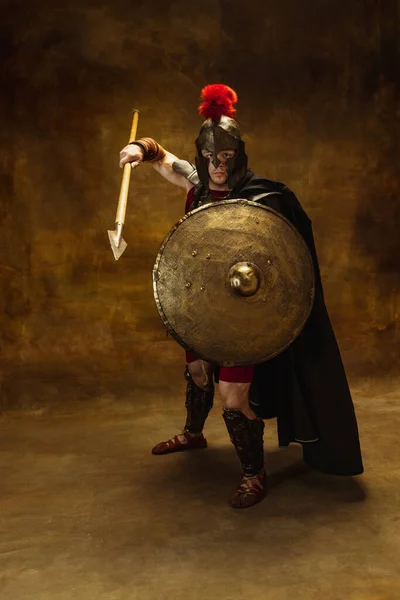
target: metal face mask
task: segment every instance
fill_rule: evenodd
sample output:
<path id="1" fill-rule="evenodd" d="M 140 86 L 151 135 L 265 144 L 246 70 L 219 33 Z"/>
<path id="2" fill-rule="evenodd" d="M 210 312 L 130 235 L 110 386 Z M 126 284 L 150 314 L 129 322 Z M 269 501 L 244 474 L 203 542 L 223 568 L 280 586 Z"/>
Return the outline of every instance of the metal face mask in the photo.
<path id="1" fill-rule="evenodd" d="M 199 136 L 196 141 L 197 155 L 195 160 L 199 178 L 202 183 L 208 186 L 209 182 L 209 174 L 208 170 L 209 160 L 202 155 L 202 150 L 212 153 L 211 162 L 216 169 L 222 162 L 217 158 L 219 153 L 226 150 L 231 150 L 235 151 L 235 156 L 226 160 L 227 170 L 227 181 L 229 189 L 232 189 L 235 185 L 245 174 L 247 170 L 247 156 L 244 149 L 244 143 L 241 139 L 239 127 L 235 121 L 231 118 L 226 116 L 222 116 L 218 123 L 208 118 L 203 124 Z"/>

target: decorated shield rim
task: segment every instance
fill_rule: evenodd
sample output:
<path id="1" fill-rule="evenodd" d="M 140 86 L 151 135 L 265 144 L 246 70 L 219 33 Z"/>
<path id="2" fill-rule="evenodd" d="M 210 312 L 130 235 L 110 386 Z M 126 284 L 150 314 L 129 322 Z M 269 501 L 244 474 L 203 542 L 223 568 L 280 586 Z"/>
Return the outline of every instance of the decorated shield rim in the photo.
<path id="1" fill-rule="evenodd" d="M 153 290 L 156 306 L 162 321 L 170 334 L 185 350 L 194 352 L 171 326 L 162 308 L 157 288 L 159 264 L 165 247 L 169 240 L 182 223 L 194 214 L 211 207 L 232 204 L 238 204 L 242 206 L 252 206 L 273 213 L 288 224 L 295 233 L 303 246 L 310 261 L 313 275 L 313 284 L 311 290 L 309 308 L 301 325 L 285 346 L 267 357 L 256 361 L 246 361 L 238 363 L 231 361 L 227 361 L 214 364 L 227 367 L 253 365 L 261 364 L 270 360 L 284 352 L 295 340 L 302 331 L 309 318 L 314 304 L 315 294 L 315 272 L 314 265 L 311 253 L 305 241 L 293 223 L 278 211 L 270 207 L 265 206 L 258 202 L 239 198 L 211 202 L 190 211 L 180 218 L 170 230 L 165 237 L 159 249 L 152 272 Z M 199 359 L 211 362 L 209 358 L 195 351 Z"/>

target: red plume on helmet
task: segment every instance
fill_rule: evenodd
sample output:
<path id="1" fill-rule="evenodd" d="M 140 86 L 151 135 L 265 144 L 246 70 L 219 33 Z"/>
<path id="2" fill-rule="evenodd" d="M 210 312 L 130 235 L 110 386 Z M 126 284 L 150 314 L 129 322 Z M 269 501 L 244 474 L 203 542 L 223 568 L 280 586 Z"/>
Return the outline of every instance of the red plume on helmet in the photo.
<path id="1" fill-rule="evenodd" d="M 233 118 L 236 111 L 234 105 L 238 100 L 237 94 L 233 89 L 223 84 L 213 84 L 205 86 L 202 90 L 201 95 L 202 102 L 199 107 L 199 113 L 207 119 L 211 119 L 218 122 L 222 115 L 223 115 Z"/>

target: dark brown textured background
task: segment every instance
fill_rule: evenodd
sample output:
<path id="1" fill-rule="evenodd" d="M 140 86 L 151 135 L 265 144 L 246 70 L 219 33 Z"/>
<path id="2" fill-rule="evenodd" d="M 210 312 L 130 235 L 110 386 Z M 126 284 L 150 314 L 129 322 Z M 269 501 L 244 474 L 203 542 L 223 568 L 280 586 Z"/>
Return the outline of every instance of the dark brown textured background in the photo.
<path id="1" fill-rule="evenodd" d="M 132 106 L 140 109 L 139 134 L 151 136 L 182 158 L 193 158 L 195 140 L 201 121 L 195 110 L 202 85 L 221 81 L 235 88 L 240 96 L 237 117 L 244 134 L 251 167 L 269 178 L 283 181 L 294 190 L 313 222 L 327 302 L 353 386 L 370 374 L 390 381 L 397 371 L 399 345 L 400 221 L 399 178 L 399 4 L 393 0 L 304 0 L 203 1 L 197 5 L 181 0 L 175 2 L 116 0 L 112 3 L 76 0 L 58 5 L 47 0 L 31 2 L 2 2 L 1 57 L 3 64 L 0 102 L 1 126 L 1 340 L 2 344 L 1 407 L 41 409 L 94 398 L 106 404 L 148 389 L 174 388 L 183 365 L 182 351 L 165 334 L 152 300 L 151 267 L 164 235 L 183 212 L 184 194 L 160 178 L 147 164 L 134 172 L 124 236 L 129 245 L 120 262 L 114 262 L 105 230 L 113 227 L 121 174 L 117 155 L 128 139 Z"/>

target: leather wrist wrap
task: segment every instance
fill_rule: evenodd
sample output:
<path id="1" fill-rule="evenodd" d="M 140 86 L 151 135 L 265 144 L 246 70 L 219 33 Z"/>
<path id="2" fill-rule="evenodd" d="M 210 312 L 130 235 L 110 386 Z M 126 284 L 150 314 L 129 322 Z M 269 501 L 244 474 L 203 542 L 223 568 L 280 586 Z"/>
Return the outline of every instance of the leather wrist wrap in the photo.
<path id="1" fill-rule="evenodd" d="M 160 160 L 164 158 L 166 154 L 165 150 L 155 140 L 151 138 L 141 138 L 130 143 L 137 145 L 141 147 L 143 151 L 143 162 L 155 162 Z"/>

